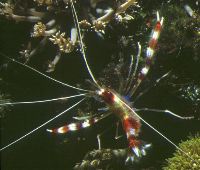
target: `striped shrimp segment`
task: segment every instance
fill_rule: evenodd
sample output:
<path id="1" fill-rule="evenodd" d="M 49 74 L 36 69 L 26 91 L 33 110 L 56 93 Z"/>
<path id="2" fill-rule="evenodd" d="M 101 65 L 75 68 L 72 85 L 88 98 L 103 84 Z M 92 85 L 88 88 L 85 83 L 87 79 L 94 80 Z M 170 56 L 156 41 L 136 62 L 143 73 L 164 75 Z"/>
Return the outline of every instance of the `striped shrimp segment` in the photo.
<path id="1" fill-rule="evenodd" d="M 72 123 L 62 126 L 58 128 L 51 129 L 47 129 L 47 131 L 51 133 L 62 134 L 67 133 L 71 131 L 76 131 L 89 127 L 93 125 L 102 119 L 110 115 L 110 113 L 106 113 L 108 114 L 103 114 L 100 116 L 92 117 L 81 122 Z"/>
<path id="2" fill-rule="evenodd" d="M 139 82 L 141 82 L 148 72 L 150 68 L 151 63 L 154 55 L 156 46 L 158 42 L 158 40 L 162 27 L 164 18 L 162 17 L 160 20 L 159 14 L 157 11 L 157 22 L 153 30 L 151 38 L 149 42 L 149 46 L 146 51 L 146 63 L 145 65 L 139 74 L 138 79 Z"/>
<path id="3" fill-rule="evenodd" d="M 122 122 L 123 128 L 126 133 L 127 138 L 129 145 L 130 152 L 129 153 L 127 157 L 126 162 L 131 162 L 139 160 L 142 156 L 146 155 L 146 150 L 151 147 L 151 144 L 146 144 L 140 140 L 137 139 L 138 133 L 139 135 L 141 125 L 140 121 L 135 120 L 130 114 L 129 116 L 125 117 L 123 121 Z"/>
<path id="4" fill-rule="evenodd" d="M 137 88 L 143 80 L 149 71 L 151 65 L 155 52 L 156 45 L 157 45 L 161 30 L 162 30 L 163 23 L 164 19 L 162 16 L 161 20 L 158 11 L 157 13 L 157 22 L 152 32 L 150 40 L 148 44 L 148 47 L 146 51 L 146 61 L 145 65 L 140 72 L 139 71 L 137 82 L 136 80 L 135 84 L 131 90 L 130 89 L 129 96 L 132 96 L 136 90 Z"/>
<path id="5" fill-rule="evenodd" d="M 83 122 L 73 123 L 57 128 L 53 129 L 47 129 L 48 132 L 60 134 L 68 133 L 70 131 L 75 131 L 79 130 L 83 128 L 86 128 L 97 122 L 98 122 L 99 119 L 94 118 L 90 118 L 92 119 L 89 119 Z"/>

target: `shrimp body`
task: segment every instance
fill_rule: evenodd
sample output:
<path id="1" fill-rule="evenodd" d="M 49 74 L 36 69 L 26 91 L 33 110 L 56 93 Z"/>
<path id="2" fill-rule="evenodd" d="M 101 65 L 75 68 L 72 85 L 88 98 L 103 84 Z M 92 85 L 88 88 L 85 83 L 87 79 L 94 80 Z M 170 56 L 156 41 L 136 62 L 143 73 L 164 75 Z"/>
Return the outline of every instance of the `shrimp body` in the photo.
<path id="1" fill-rule="evenodd" d="M 136 113 L 136 109 L 133 109 L 129 101 L 124 98 L 123 95 L 131 98 L 134 94 L 137 89 L 148 73 L 155 55 L 156 47 L 162 27 L 164 17 L 160 18 L 158 11 L 157 14 L 157 21 L 151 35 L 146 53 L 145 64 L 140 71 L 137 72 L 138 64 L 141 53 L 141 47 L 138 41 L 138 54 L 136 58 L 136 64 L 134 70 L 132 66 L 133 56 L 131 60 L 127 77 L 124 78 L 125 82 L 120 84 L 119 88 L 118 93 L 111 89 L 100 85 L 93 74 L 88 64 L 84 46 L 83 39 L 79 25 L 78 17 L 77 16 L 73 1 L 71 0 L 70 2 L 76 28 L 76 33 L 78 38 L 83 60 L 85 64 L 86 68 L 94 86 L 98 88 L 96 91 L 83 89 L 60 81 L 53 78 L 45 74 L 26 64 L 19 62 L 0 53 L 0 55 L 4 56 L 13 62 L 25 67 L 42 76 L 52 81 L 62 85 L 68 88 L 74 89 L 80 92 L 85 92 L 80 94 L 67 97 L 36 101 L 26 102 L 19 102 L 9 103 L 11 102 L 0 104 L 1 105 L 9 105 L 26 104 L 48 102 L 59 100 L 68 99 L 76 97 L 84 96 L 84 98 L 80 100 L 63 111 L 58 114 L 12 142 L 1 148 L 0 147 L 0 152 L 7 148 L 20 141 L 30 135 L 62 115 L 69 111 L 73 108 L 78 105 L 87 98 L 92 97 L 95 99 L 101 98 L 107 107 L 107 112 L 99 113 L 88 116 L 84 116 L 74 117 L 73 118 L 79 121 L 71 123 L 58 128 L 48 129 L 46 130 L 51 133 L 62 134 L 67 133 L 71 131 L 77 131 L 84 128 L 87 128 L 92 125 L 103 119 L 112 113 L 116 115 L 120 120 L 122 124 L 122 127 L 125 132 L 127 138 L 128 144 L 128 153 L 127 157 L 126 162 L 132 162 L 137 161 L 144 155 L 146 155 L 146 151 L 151 145 L 145 143 L 138 139 L 141 127 L 141 121 L 147 125 L 162 137 L 174 146 L 189 158 L 196 163 L 196 161 L 186 152 L 180 148 L 170 140 L 152 126 Z M 161 112 L 161 111 L 172 115 L 179 118 L 184 119 L 184 118 L 173 113 L 167 110 L 149 109 L 142 109 L 138 109 L 139 110 Z M 53 65 L 55 65 L 58 59 L 60 54 L 54 59 Z"/>
<path id="2" fill-rule="evenodd" d="M 139 140 L 137 138 L 139 134 L 141 125 L 140 120 L 132 109 L 130 109 L 129 102 L 125 99 L 121 97 L 111 90 L 109 89 L 101 89 L 97 92 L 98 94 L 106 104 L 111 112 L 118 116 L 121 121 L 124 132 L 125 131 L 129 145 L 129 147 L 130 151 L 126 161 L 129 161 L 129 159 L 132 161 L 141 157 L 141 156 L 146 154 L 146 153 L 145 149 L 150 147 L 149 143 L 145 145 Z"/>
<path id="3" fill-rule="evenodd" d="M 130 105 L 128 101 L 120 95 L 109 88 L 105 88 L 99 85 L 93 75 L 88 65 L 83 47 L 83 43 L 80 44 L 84 60 L 90 76 L 98 89 L 96 90 L 95 94 L 92 94 L 93 98 L 100 97 L 107 106 L 109 111 L 117 116 L 121 121 L 124 132 L 125 131 L 129 145 L 129 149 L 130 151 L 126 161 L 132 161 L 136 160 L 142 156 L 146 154 L 146 149 L 150 147 L 150 144 L 145 144 L 141 141 L 137 139 L 141 127 L 140 118 L 138 115 Z M 163 17 L 160 19 L 158 11 L 157 13 L 157 21 L 155 26 L 152 32 L 151 38 L 149 42 L 149 46 L 146 52 L 146 64 L 139 73 L 136 81 L 133 87 L 131 86 L 128 87 L 128 91 L 124 94 L 131 97 L 147 74 L 150 68 L 151 62 L 153 58 L 158 40 L 161 30 L 163 22 Z M 73 131 L 81 129 L 89 126 L 101 120 L 104 116 L 96 116 L 98 117 L 88 119 L 81 123 L 75 123 L 69 124 L 65 126 L 51 130 L 48 129 L 49 132 L 58 133 L 66 133 L 69 131 Z M 80 28 L 78 28 L 79 32 L 79 39 L 82 43 L 82 37 L 81 38 Z M 72 2 L 72 7 L 75 17 L 76 13 Z M 132 85 L 132 78 L 130 78 L 129 84 Z M 139 48 L 138 56 L 140 56 L 140 50 Z M 76 16 L 76 20 L 78 24 L 78 19 Z M 134 72 L 132 76 L 135 76 Z"/>

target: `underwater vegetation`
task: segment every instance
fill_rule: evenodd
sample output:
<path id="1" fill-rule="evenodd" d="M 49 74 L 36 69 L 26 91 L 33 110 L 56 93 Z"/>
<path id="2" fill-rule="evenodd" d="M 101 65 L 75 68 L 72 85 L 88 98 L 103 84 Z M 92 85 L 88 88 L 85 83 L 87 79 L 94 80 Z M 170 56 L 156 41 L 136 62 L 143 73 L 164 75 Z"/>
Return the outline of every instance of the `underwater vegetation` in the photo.
<path id="1" fill-rule="evenodd" d="M 197 170 L 200 169 L 200 165 L 195 163 L 188 159 L 181 153 L 178 151 L 176 151 L 173 155 L 173 157 L 168 159 L 167 160 L 167 165 L 162 169 L 165 170 L 178 170 L 180 169 L 185 170 L 189 169 L 193 170 Z M 195 135 L 197 136 L 191 137 L 187 140 L 186 141 L 182 141 L 179 145 L 182 149 L 191 155 L 193 155 L 193 159 L 194 157 L 199 163 L 200 161 L 200 139 L 199 135 Z"/>
<path id="2" fill-rule="evenodd" d="M 74 8 L 71 0 L 5 0 L 0 3 L 0 82 L 1 142 L 1 168 L 5 170 L 20 169 L 50 169 L 54 170 L 65 169 L 152 169 L 162 169 L 166 159 L 172 156 L 178 143 L 186 140 L 189 134 L 196 134 L 200 129 L 199 123 L 200 115 L 200 27 L 199 2 L 194 0 L 188 1 L 165 0 L 161 1 L 151 0 L 108 0 L 73 0 Z M 198 165 L 198 151 L 195 156 L 188 154 L 188 148 L 180 145 L 175 160 L 180 160 L 182 155 L 192 163 L 188 166 Z M 195 146 L 199 146 L 199 137 L 191 139 Z M 156 128 L 161 135 L 154 130 L 147 123 Z M 182 117 L 193 118 L 187 121 Z M 175 148 L 172 143 L 168 141 L 174 141 Z M 174 118 L 173 114 L 179 116 Z M 168 159 L 170 163 L 172 159 Z"/>

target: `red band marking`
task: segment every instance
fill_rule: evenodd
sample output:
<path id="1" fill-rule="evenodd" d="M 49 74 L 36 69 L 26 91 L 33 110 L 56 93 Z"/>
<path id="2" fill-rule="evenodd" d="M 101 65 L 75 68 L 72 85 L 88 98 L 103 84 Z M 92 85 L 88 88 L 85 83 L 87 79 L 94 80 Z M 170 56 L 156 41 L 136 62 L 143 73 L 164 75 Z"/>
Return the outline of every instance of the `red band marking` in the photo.
<path id="1" fill-rule="evenodd" d="M 138 76 L 139 81 L 140 80 L 143 80 L 145 78 L 145 74 L 144 74 L 140 72 Z"/>
<path id="2" fill-rule="evenodd" d="M 155 26 L 154 30 L 160 32 L 162 26 L 160 22 L 157 22 L 156 26 Z"/>
<path id="3" fill-rule="evenodd" d="M 131 128 L 134 129 L 135 129 L 136 133 L 138 131 L 141 125 L 140 124 L 140 123 L 135 120 L 131 117 L 127 117 L 129 118 L 124 119 L 122 123 L 123 123 L 123 127 L 126 132 L 128 132 Z"/>
<path id="4" fill-rule="evenodd" d="M 105 90 L 102 94 L 103 99 L 106 103 L 110 105 L 114 103 L 114 94 L 111 92 L 107 90 Z"/>
<path id="5" fill-rule="evenodd" d="M 136 140 L 132 135 L 128 140 L 129 140 L 129 145 L 132 149 L 132 147 L 136 147 L 140 146 L 141 142 L 140 140 Z"/>
<path id="6" fill-rule="evenodd" d="M 153 39 L 155 38 L 151 39 L 149 43 L 149 47 L 152 49 L 155 49 L 156 46 L 158 41 L 156 40 L 158 39 Z"/>
<path id="7" fill-rule="evenodd" d="M 64 126 L 56 129 L 53 129 L 53 133 L 61 133 L 61 132 L 60 132 L 57 130 L 62 128 L 62 132 L 63 133 L 67 133 L 69 130 L 68 126 Z"/>

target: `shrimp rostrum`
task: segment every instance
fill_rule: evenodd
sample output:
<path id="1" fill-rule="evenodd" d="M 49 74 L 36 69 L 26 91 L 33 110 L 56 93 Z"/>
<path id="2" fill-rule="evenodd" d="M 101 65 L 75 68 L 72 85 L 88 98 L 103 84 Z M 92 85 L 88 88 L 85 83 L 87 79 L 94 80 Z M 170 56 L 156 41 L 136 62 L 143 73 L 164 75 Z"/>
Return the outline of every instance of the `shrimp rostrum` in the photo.
<path id="1" fill-rule="evenodd" d="M 141 53 L 141 46 L 138 42 L 138 52 L 136 58 L 136 63 L 133 67 L 133 58 L 132 58 L 127 75 L 125 79 L 124 78 L 125 82 L 121 84 L 121 88 L 115 90 L 105 86 L 96 79 L 92 72 L 88 63 L 86 55 L 81 31 L 79 27 L 79 23 L 73 1 L 71 0 L 70 2 L 80 46 L 82 57 L 89 75 L 96 90 L 88 90 L 78 87 L 67 84 L 48 76 L 45 74 L 33 68 L 26 64 L 17 61 L 2 54 L 0 55 L 7 58 L 13 62 L 17 64 L 25 67 L 38 74 L 43 76 L 43 77 L 67 87 L 84 93 L 78 93 L 80 94 L 64 97 L 38 101 L 23 102 L 5 103 L 0 104 L 0 106 L 7 105 L 27 104 L 36 103 L 49 102 L 59 100 L 81 97 L 85 97 L 79 101 L 60 113 L 24 135 L 5 146 L 0 149 L 2 151 L 10 147 L 35 132 L 39 129 L 47 125 L 54 120 L 64 114 L 68 111 L 77 106 L 87 98 L 91 98 L 98 99 L 105 104 L 105 108 L 98 113 L 94 115 L 90 116 L 78 117 L 73 117 L 79 122 L 72 123 L 62 126 L 58 128 L 47 129 L 48 132 L 58 134 L 62 134 L 67 133 L 71 131 L 77 131 L 81 129 L 86 128 L 96 123 L 105 118 L 111 114 L 116 115 L 119 119 L 122 125 L 122 127 L 126 135 L 128 143 L 128 150 L 127 154 L 126 163 L 138 161 L 142 156 L 146 155 L 146 151 L 151 147 L 151 144 L 146 143 L 139 139 L 139 135 L 141 127 L 141 122 L 145 124 L 161 136 L 167 141 L 195 162 L 195 161 L 189 154 L 185 152 L 169 139 L 147 122 L 136 112 L 138 111 L 142 111 L 142 109 L 135 109 L 133 105 L 127 98 L 131 99 L 137 90 L 139 86 L 145 78 L 148 73 L 153 60 L 155 55 L 156 46 L 163 26 L 164 18 L 160 16 L 158 11 L 156 14 L 156 22 L 151 34 L 147 49 L 146 50 L 145 63 L 139 72 L 137 66 Z M 179 116 L 168 110 L 163 110 L 149 109 L 151 111 L 160 112 L 164 112 L 181 119 L 191 119 L 191 117 L 183 117 Z M 143 109 L 145 111 L 148 109 Z"/>

